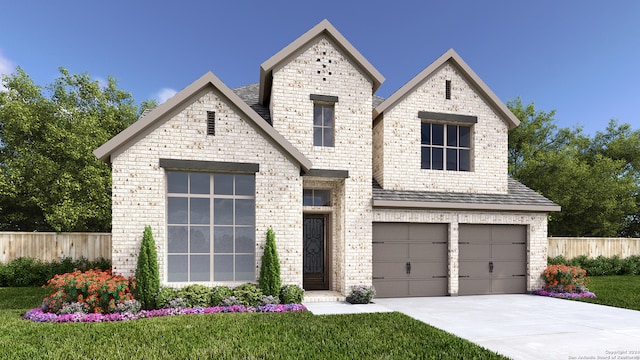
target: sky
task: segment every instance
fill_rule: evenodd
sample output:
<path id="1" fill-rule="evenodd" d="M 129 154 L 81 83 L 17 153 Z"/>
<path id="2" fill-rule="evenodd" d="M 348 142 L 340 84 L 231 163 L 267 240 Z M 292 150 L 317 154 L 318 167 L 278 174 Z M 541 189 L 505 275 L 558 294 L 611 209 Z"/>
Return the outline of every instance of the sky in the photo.
<path id="1" fill-rule="evenodd" d="M 121 0 L 99 1 L 43 0 L 21 1 L 0 0 L 0 74 L 10 74 L 18 65 L 40 86 L 48 85 L 59 75 L 58 68 L 63 67 L 74 73 L 87 73 L 100 82 L 110 76 L 118 80 L 119 87 L 131 93 L 138 103 L 147 99 L 165 100 L 210 70 L 231 88 L 259 82 L 259 65 L 326 17 L 386 79 L 375 95 L 388 97 L 450 48 L 454 49 L 503 102 L 520 97 L 525 104 L 533 102 L 537 110 L 557 112 L 555 118 L 559 127 L 581 126 L 589 134 L 604 130 L 610 119 L 631 124 L 633 129 L 640 129 L 640 1 L 547 0 L 527 1 L 506 0 L 390 1 L 360 1 L 338 0 L 313 1 L 185 0 L 175 1 Z"/>

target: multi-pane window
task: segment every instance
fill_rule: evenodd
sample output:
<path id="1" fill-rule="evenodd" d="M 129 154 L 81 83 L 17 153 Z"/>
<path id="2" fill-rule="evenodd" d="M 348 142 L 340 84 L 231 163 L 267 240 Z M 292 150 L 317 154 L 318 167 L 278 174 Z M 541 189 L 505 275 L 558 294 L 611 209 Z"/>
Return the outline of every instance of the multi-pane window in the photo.
<path id="1" fill-rule="evenodd" d="M 467 126 L 438 124 L 423 122 L 421 124 L 421 168 L 424 169 L 458 171 L 471 171 L 470 156 L 471 149 L 470 145 L 471 127 Z"/>
<path id="2" fill-rule="evenodd" d="M 334 147 L 334 104 L 322 103 L 314 103 L 314 113 L 313 126 L 314 146 Z"/>
<path id="3" fill-rule="evenodd" d="M 255 175 L 167 171 L 168 213 L 167 217 L 168 231 L 167 249 L 168 255 L 168 282 L 219 281 L 255 281 Z"/>
<path id="4" fill-rule="evenodd" d="M 303 206 L 331 206 L 331 191 L 329 190 L 303 189 Z"/>

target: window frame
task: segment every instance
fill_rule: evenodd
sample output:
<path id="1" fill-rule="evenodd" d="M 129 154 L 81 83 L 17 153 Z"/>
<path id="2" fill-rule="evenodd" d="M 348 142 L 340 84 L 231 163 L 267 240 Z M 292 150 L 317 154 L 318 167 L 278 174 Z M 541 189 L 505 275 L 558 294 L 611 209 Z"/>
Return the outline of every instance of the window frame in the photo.
<path id="1" fill-rule="evenodd" d="M 420 124 L 420 168 L 423 170 L 446 171 L 465 172 L 473 172 L 473 143 L 473 124 L 468 123 L 444 122 L 421 119 Z M 434 144 L 433 130 L 434 126 L 442 127 L 441 145 L 439 140 Z M 434 167 L 434 151 L 436 148 L 441 154 L 441 159 L 440 166 Z M 462 135 L 460 129 L 468 129 L 467 137 L 468 147 L 461 144 Z M 450 167 L 450 155 L 452 151 L 456 153 L 455 169 Z M 450 144 L 449 137 L 451 129 L 455 128 L 456 135 L 455 140 L 455 144 Z M 425 143 L 424 128 L 427 124 L 429 128 L 429 143 Z M 425 149 L 429 149 L 428 153 L 429 159 L 428 164 L 425 168 Z M 461 154 L 467 154 L 466 167 L 463 167 Z"/>
<path id="2" fill-rule="evenodd" d="M 336 117 L 336 108 L 335 104 L 338 103 L 338 97 L 326 95 L 310 94 L 310 100 L 313 101 L 312 128 L 312 133 L 313 137 L 312 141 L 314 147 L 325 147 L 330 148 L 335 147 L 336 139 L 335 125 Z M 325 117 L 325 109 L 331 109 L 331 125 L 327 127 Z M 331 142 L 329 145 L 325 139 L 326 130 L 329 130 L 331 135 Z M 318 122 L 316 119 L 317 108 L 320 108 L 320 113 L 322 118 Z M 320 139 L 319 143 L 316 143 L 316 136 L 317 132 L 320 132 Z"/>
<path id="3" fill-rule="evenodd" d="M 185 283 L 240 282 L 255 281 L 256 271 L 256 241 L 255 226 L 256 222 L 255 211 L 256 207 L 255 186 L 255 173 L 235 173 L 170 169 L 165 171 L 166 187 L 166 252 L 167 283 Z M 206 227 L 208 231 L 208 251 L 203 252 L 193 251 L 193 227 Z M 208 220 L 201 223 L 193 221 L 192 216 L 193 204 L 192 199 L 208 199 Z M 192 257 L 192 256 L 205 255 L 209 256 L 208 267 L 208 279 L 194 278 Z M 169 203 L 172 199 L 186 199 L 186 222 L 182 223 L 181 220 L 171 219 L 172 214 Z M 216 251 L 216 232 L 231 228 L 231 252 Z M 170 273 L 170 256 L 186 256 L 186 279 L 175 279 L 175 275 L 182 276 L 182 272 Z M 231 200 L 231 208 L 226 210 L 225 214 L 231 213 L 231 224 L 221 223 L 216 218 L 216 200 Z M 225 270 L 222 274 L 227 275 L 231 272 L 231 279 L 216 278 L 216 256 L 231 256 L 231 268 Z M 179 231 L 186 227 L 186 239 L 181 238 L 177 241 L 184 243 L 180 246 L 187 246 L 185 251 L 170 251 L 170 245 L 172 227 Z M 175 173 L 186 174 L 186 192 L 170 192 L 170 176 Z M 208 193 L 197 192 L 193 189 L 192 174 L 208 174 Z M 253 212 L 249 220 L 245 219 L 244 223 L 238 223 L 238 200 L 242 201 L 251 200 L 249 204 Z M 217 181 L 222 181 L 221 176 L 231 176 L 231 194 L 216 192 L 216 175 L 219 177 Z M 243 251 L 238 251 L 238 230 L 244 230 L 245 237 L 251 233 L 252 242 L 245 241 Z M 238 176 L 244 176 L 252 178 L 249 188 L 239 194 L 238 181 Z M 250 266 L 238 269 L 238 256 L 251 257 Z M 247 252 L 250 246 L 251 252 Z M 220 262 L 223 258 L 218 258 Z"/>

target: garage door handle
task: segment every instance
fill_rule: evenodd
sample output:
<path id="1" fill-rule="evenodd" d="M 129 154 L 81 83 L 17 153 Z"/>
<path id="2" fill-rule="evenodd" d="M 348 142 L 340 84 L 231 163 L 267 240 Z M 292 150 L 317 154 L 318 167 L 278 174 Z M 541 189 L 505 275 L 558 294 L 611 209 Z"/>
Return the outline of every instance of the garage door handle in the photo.
<path id="1" fill-rule="evenodd" d="M 489 272 L 492 273 L 494 268 L 494 265 L 492 261 L 490 261 L 489 264 Z"/>
<path id="2" fill-rule="evenodd" d="M 406 274 L 410 274 L 411 272 L 411 264 L 412 263 L 408 262 L 406 264 Z"/>

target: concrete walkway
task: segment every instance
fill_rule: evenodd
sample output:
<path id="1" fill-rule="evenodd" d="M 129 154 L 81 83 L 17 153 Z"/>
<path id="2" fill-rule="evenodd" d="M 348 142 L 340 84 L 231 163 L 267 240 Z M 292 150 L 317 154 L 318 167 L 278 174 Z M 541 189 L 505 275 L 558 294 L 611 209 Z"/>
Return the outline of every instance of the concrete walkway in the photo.
<path id="1" fill-rule="evenodd" d="M 636 311 L 560 299 L 529 295 L 488 295 L 482 296 L 376 299 L 373 305 L 359 305 L 349 312 L 349 308 L 354 306 L 347 303 L 327 303 L 305 304 L 315 314 L 363 312 L 397 311 L 471 341 L 486 348 L 514 359 L 640 359 L 640 311 Z"/>

